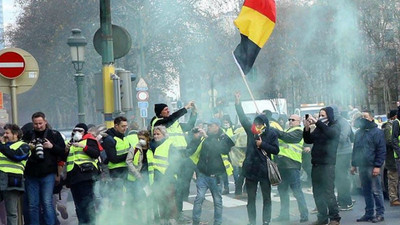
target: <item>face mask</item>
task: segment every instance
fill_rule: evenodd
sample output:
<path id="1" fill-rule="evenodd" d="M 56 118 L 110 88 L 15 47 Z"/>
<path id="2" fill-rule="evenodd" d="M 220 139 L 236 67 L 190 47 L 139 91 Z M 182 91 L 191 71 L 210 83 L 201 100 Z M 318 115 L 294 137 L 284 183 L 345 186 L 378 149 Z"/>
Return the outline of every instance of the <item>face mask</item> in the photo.
<path id="1" fill-rule="evenodd" d="M 367 127 L 370 122 L 370 121 L 364 118 L 360 118 L 358 122 L 359 128 L 363 129 Z"/>
<path id="2" fill-rule="evenodd" d="M 141 140 L 140 138 L 139 143 L 141 146 L 146 146 L 147 144 L 146 140 L 142 139 Z"/>
<path id="3" fill-rule="evenodd" d="M 320 117 L 319 120 L 320 121 L 323 123 L 327 123 L 328 122 L 328 118 L 326 117 Z"/>
<path id="4" fill-rule="evenodd" d="M 255 124 L 253 124 L 251 128 L 252 133 L 255 134 L 260 134 L 265 128 L 264 124 L 261 128 L 257 128 Z"/>
<path id="5" fill-rule="evenodd" d="M 73 136 L 73 140 L 76 141 L 80 141 L 82 139 L 83 135 L 79 132 L 75 132 Z"/>

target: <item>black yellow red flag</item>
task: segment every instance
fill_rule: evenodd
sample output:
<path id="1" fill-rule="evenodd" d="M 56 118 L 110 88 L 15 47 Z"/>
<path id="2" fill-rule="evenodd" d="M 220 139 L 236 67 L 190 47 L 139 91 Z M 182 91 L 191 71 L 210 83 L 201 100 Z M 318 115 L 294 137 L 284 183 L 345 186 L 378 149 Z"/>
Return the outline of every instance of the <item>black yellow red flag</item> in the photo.
<path id="1" fill-rule="evenodd" d="M 276 21 L 276 6 L 274 0 L 245 0 L 240 13 L 234 22 L 235 26 L 239 29 L 241 36 L 241 42 L 236 48 L 233 53 L 235 61 L 243 73 L 243 74 L 247 74 L 251 69 L 260 50 L 267 41 L 274 29 Z"/>

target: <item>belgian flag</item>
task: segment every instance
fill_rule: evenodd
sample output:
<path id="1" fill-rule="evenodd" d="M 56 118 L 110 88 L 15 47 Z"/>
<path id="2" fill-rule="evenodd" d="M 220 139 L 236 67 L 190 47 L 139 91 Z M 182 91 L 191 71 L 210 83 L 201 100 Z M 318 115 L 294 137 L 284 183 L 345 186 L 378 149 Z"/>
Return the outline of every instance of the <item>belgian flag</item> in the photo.
<path id="1" fill-rule="evenodd" d="M 235 25 L 239 30 L 241 34 L 241 42 L 236 48 L 233 53 L 236 62 L 245 75 L 251 70 L 251 69 L 260 50 L 267 41 L 273 31 L 276 20 L 276 8 L 274 0 L 245 0 L 243 6 L 239 15 L 234 22 Z"/>

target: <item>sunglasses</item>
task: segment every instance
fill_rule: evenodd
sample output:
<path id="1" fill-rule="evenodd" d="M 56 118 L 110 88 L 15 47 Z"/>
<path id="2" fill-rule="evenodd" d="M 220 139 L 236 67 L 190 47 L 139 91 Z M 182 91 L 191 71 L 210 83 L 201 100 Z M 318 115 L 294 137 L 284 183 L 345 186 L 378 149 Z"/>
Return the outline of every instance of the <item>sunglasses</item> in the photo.
<path id="1" fill-rule="evenodd" d="M 288 119 L 288 121 L 297 121 L 294 119 Z"/>

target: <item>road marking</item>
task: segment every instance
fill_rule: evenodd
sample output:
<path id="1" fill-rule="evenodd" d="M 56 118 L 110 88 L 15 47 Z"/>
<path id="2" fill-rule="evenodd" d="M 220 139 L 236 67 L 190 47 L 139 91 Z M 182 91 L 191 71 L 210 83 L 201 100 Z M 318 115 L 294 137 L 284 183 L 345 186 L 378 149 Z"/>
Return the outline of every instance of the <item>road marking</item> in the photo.
<path id="1" fill-rule="evenodd" d="M 193 209 L 193 204 L 192 204 L 188 202 L 184 201 L 183 204 L 183 206 L 182 210 L 185 211 L 189 211 Z"/>

